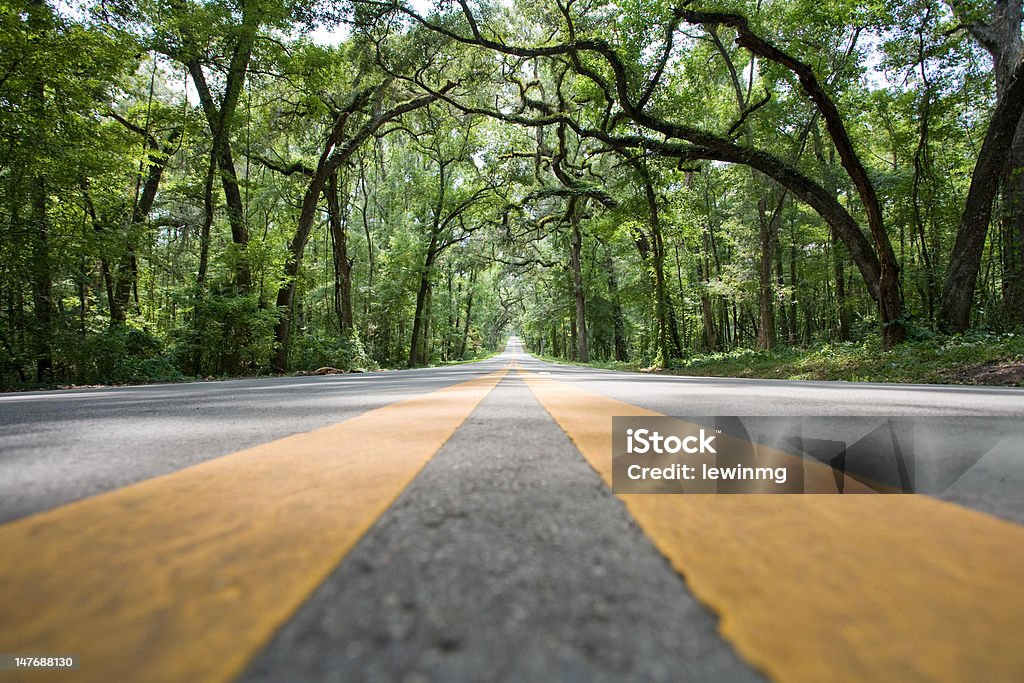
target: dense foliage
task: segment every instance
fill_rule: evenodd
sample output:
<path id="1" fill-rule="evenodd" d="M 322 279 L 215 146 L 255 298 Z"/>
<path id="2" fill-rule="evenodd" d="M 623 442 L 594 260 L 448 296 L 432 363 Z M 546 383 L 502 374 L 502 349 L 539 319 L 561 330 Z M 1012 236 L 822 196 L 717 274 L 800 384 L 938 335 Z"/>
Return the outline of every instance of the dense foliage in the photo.
<path id="1" fill-rule="evenodd" d="M 304 370 L 412 366 L 472 358 L 494 349 L 515 329 L 539 353 L 578 361 L 605 360 L 681 368 L 693 354 L 878 340 L 885 348 L 941 333 L 1006 332 L 1024 323 L 1024 85 L 1021 0 L 880 1 L 669 3 L 659 0 L 408 3 L 380 0 L 118 0 L 71 7 L 43 0 L 0 0 L 0 385 L 103 382 Z"/>

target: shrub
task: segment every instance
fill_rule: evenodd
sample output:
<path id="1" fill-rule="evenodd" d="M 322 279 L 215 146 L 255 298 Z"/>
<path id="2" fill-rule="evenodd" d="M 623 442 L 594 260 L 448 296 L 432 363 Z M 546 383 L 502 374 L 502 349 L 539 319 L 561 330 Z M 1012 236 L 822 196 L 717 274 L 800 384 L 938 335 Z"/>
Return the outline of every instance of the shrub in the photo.
<path id="1" fill-rule="evenodd" d="M 174 357 L 179 365 L 192 375 L 207 376 L 240 375 L 257 373 L 267 367 L 272 351 L 277 312 L 274 308 L 260 307 L 257 295 L 239 296 L 228 293 L 209 293 L 196 302 L 188 321 L 174 336 Z"/>
<path id="2" fill-rule="evenodd" d="M 307 335 L 299 335 L 293 338 L 290 350 L 290 366 L 297 370 L 312 371 L 324 366 L 333 367 L 343 370 L 367 370 L 374 366 L 368 357 L 357 334 L 353 332 L 347 336 L 330 336 L 317 334 Z"/>
<path id="3" fill-rule="evenodd" d="M 55 340 L 54 351 L 58 379 L 72 383 L 115 383 L 177 380 L 182 377 L 180 370 L 165 353 L 161 340 L 147 331 L 125 324 L 118 324 L 83 336 L 79 333 L 68 333 L 60 336 Z"/>

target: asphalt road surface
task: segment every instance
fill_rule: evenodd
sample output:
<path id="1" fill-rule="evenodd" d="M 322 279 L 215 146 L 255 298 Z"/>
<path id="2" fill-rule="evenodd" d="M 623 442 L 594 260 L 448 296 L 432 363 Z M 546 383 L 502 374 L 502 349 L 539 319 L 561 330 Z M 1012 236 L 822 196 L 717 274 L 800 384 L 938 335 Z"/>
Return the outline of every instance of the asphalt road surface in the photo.
<path id="1" fill-rule="evenodd" d="M 77 671 L 0 671 L 0 680 L 274 681 L 496 681 L 1024 680 L 1024 572 L 1024 442 L 1006 438 L 936 496 L 615 496 L 608 485 L 612 415 L 942 416 L 931 438 L 916 443 L 918 466 L 941 471 L 961 448 L 990 436 L 984 418 L 1024 418 L 1024 390 L 1013 389 L 693 378 L 612 372 L 546 363 L 526 355 L 514 337 L 503 354 L 477 364 L 402 371 L 0 395 L 0 605 L 0 653 L 74 653 L 82 660 Z"/>

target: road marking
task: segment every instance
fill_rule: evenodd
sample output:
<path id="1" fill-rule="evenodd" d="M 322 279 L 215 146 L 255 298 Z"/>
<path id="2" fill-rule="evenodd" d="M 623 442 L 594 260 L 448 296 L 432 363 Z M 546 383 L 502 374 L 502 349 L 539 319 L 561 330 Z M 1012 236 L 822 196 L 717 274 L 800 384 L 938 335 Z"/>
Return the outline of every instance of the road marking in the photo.
<path id="1" fill-rule="evenodd" d="M 93 681 L 230 681 L 318 586 L 507 372 L 503 370 L 377 409 L 335 425 L 278 440 L 0 526 L 0 652 L 73 652 L 81 658 L 74 680 Z M 59 680 L 67 673 L 37 671 L 31 680 Z"/>
<path id="2" fill-rule="evenodd" d="M 720 615 L 720 631 L 746 660 L 778 681 L 1024 681 L 1024 527 L 924 496 L 908 495 L 633 495 L 619 495 L 642 529 L 688 583 L 695 595 Z M 611 485 L 612 417 L 662 415 L 521 370 L 529 388 L 607 484 Z"/>

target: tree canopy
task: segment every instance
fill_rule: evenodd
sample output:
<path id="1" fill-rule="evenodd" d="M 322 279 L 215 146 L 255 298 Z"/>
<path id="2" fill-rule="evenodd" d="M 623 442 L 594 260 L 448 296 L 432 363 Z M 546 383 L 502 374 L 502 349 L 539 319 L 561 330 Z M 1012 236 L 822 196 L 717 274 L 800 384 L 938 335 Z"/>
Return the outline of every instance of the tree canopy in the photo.
<path id="1" fill-rule="evenodd" d="M 0 36 L 0 384 L 71 383 L 421 365 L 479 357 L 516 330 L 534 352 L 572 360 L 619 360 L 665 368 L 696 353 L 747 347 L 803 346 L 878 337 L 889 347 L 923 335 L 1010 329 L 1024 324 L 1024 97 L 1021 0 L 804 1 L 514 0 L 411 2 L 392 0 L 114 0 L 67 8 L 47 0 L 2 0 Z"/>

